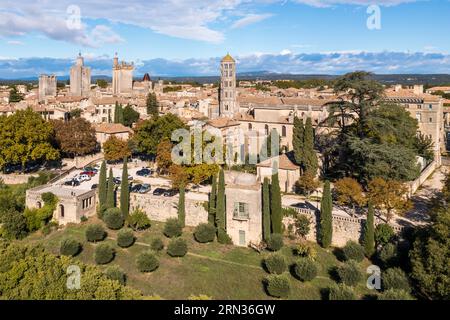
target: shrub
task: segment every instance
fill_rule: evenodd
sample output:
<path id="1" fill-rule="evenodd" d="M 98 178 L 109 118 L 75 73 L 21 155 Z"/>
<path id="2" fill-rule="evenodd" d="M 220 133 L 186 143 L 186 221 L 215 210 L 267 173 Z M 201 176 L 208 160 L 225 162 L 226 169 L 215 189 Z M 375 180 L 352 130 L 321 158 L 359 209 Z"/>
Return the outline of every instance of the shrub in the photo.
<path id="1" fill-rule="evenodd" d="M 342 249 L 343 255 L 346 261 L 349 260 L 354 260 L 358 262 L 361 262 L 364 258 L 364 248 L 359 244 L 355 242 L 350 240 L 346 244 Z"/>
<path id="2" fill-rule="evenodd" d="M 357 264 L 354 260 L 349 260 L 337 268 L 337 273 L 339 277 L 341 282 L 349 286 L 355 286 L 358 282 L 362 280 L 362 274 Z"/>
<path id="3" fill-rule="evenodd" d="M 316 259 L 317 253 L 317 252 L 313 245 L 307 242 L 301 242 L 292 247 L 292 250 L 293 254 L 302 257 L 306 257 L 312 260 Z"/>
<path id="4" fill-rule="evenodd" d="M 81 216 L 80 220 L 81 222 L 85 222 L 89 220 L 88 219 L 86 216 Z"/>
<path id="5" fill-rule="evenodd" d="M 408 278 L 404 271 L 399 268 L 390 268 L 383 272 L 382 277 L 383 288 L 385 291 L 391 289 L 402 290 L 408 293 L 411 291 L 411 290 Z"/>
<path id="6" fill-rule="evenodd" d="M 87 241 L 94 242 L 101 241 L 106 237 L 106 233 L 104 229 L 101 225 L 97 224 L 92 224 L 87 227 L 85 234 Z"/>
<path id="7" fill-rule="evenodd" d="M 378 258 L 382 263 L 384 267 L 388 267 L 396 265 L 397 261 L 398 261 L 397 256 L 397 247 L 395 244 L 391 243 L 386 243 L 381 249 L 378 254 Z"/>
<path id="8" fill-rule="evenodd" d="M 106 210 L 103 216 L 103 219 L 107 226 L 109 228 L 113 230 L 117 230 L 123 227 L 124 223 L 124 219 L 121 210 L 118 208 L 111 208 L 107 210 Z"/>
<path id="9" fill-rule="evenodd" d="M 283 298 L 287 297 L 289 295 L 290 289 L 290 283 L 288 277 L 284 274 L 280 275 L 274 274 L 267 276 L 265 280 L 266 284 L 266 288 L 269 295 L 274 297 Z"/>
<path id="10" fill-rule="evenodd" d="M 136 231 L 148 229 L 151 225 L 151 221 L 150 220 L 144 211 L 139 208 L 138 208 L 133 211 L 133 212 L 127 219 L 127 225 L 131 228 Z"/>
<path id="11" fill-rule="evenodd" d="M 152 240 L 151 245 L 151 249 L 155 251 L 162 251 L 160 250 L 164 249 L 164 245 L 163 241 L 159 238 L 156 238 Z"/>
<path id="12" fill-rule="evenodd" d="M 302 281 L 310 281 L 316 277 L 317 275 L 318 270 L 316 263 L 310 259 L 306 258 L 301 258 L 295 263 L 294 268 L 295 275 Z"/>
<path id="13" fill-rule="evenodd" d="M 352 288 L 347 286 L 343 284 L 335 284 L 329 287 L 329 300 L 356 300 L 356 296 Z"/>
<path id="14" fill-rule="evenodd" d="M 194 234 L 195 239 L 199 242 L 202 243 L 210 242 L 214 241 L 216 231 L 215 227 L 211 224 L 207 223 L 203 223 L 198 225 L 195 229 Z"/>
<path id="15" fill-rule="evenodd" d="M 170 238 L 177 237 L 181 236 L 182 232 L 182 227 L 180 222 L 175 218 L 170 218 L 166 221 L 163 232 L 166 236 Z"/>
<path id="16" fill-rule="evenodd" d="M 121 285 L 125 285 L 126 283 L 126 276 L 124 272 L 117 266 L 110 266 L 105 270 L 105 274 L 109 279 L 118 281 Z"/>
<path id="17" fill-rule="evenodd" d="M 389 289 L 378 296 L 378 300 L 414 300 L 414 298 L 407 292 L 403 290 L 401 290 Z"/>
<path id="18" fill-rule="evenodd" d="M 98 245 L 95 249 L 94 258 L 96 263 L 99 264 L 106 264 L 110 262 L 114 259 L 114 254 L 115 254 L 114 250 L 109 244 L 103 243 Z"/>
<path id="19" fill-rule="evenodd" d="M 282 234 L 274 233 L 273 233 L 268 241 L 267 245 L 269 250 L 273 251 L 277 251 L 281 249 L 282 248 L 284 244 L 283 242 L 283 238 Z"/>
<path id="20" fill-rule="evenodd" d="M 222 244 L 231 244 L 233 243 L 232 240 L 225 230 L 219 228 L 217 234 L 217 241 Z"/>
<path id="21" fill-rule="evenodd" d="M 272 253 L 267 256 L 264 260 L 264 264 L 269 272 L 269 273 L 274 274 L 281 274 L 286 271 L 287 267 L 286 261 L 283 255 L 276 253 Z"/>
<path id="22" fill-rule="evenodd" d="M 159 262 L 155 255 L 152 251 L 148 250 L 143 252 L 139 254 L 136 260 L 136 264 L 139 271 L 144 272 L 151 272 L 158 268 L 159 266 Z"/>
<path id="23" fill-rule="evenodd" d="M 129 247 L 134 243 L 135 239 L 133 232 L 131 229 L 123 229 L 119 231 L 117 235 L 117 243 L 119 247 L 125 248 Z"/>
<path id="24" fill-rule="evenodd" d="M 76 240 L 72 238 L 66 238 L 61 241 L 60 246 L 60 254 L 63 255 L 70 256 L 74 256 L 78 254 L 81 248 L 81 247 L 80 243 Z"/>
<path id="25" fill-rule="evenodd" d="M 308 235 L 310 231 L 310 227 L 311 223 L 310 218 L 306 215 L 302 214 L 298 214 L 300 215 L 297 215 L 295 220 L 296 234 L 303 238 L 304 238 Z"/>
<path id="26" fill-rule="evenodd" d="M 212 300 L 212 297 L 202 294 L 196 296 L 191 294 L 187 299 L 188 300 Z"/>
<path id="27" fill-rule="evenodd" d="M 187 251 L 187 244 L 185 240 L 181 238 L 176 238 L 172 240 L 171 240 L 167 248 L 167 252 L 170 256 L 175 257 L 182 257 L 186 255 Z"/>
<path id="28" fill-rule="evenodd" d="M 393 238 L 395 234 L 392 228 L 389 224 L 380 224 L 376 226 L 375 231 L 375 241 L 377 245 L 384 245 L 386 244 Z"/>
<path id="29" fill-rule="evenodd" d="M 102 204 L 104 205 L 98 205 L 96 209 L 97 217 L 102 220 L 103 220 L 104 215 L 106 211 L 108 208 L 106 204 Z"/>

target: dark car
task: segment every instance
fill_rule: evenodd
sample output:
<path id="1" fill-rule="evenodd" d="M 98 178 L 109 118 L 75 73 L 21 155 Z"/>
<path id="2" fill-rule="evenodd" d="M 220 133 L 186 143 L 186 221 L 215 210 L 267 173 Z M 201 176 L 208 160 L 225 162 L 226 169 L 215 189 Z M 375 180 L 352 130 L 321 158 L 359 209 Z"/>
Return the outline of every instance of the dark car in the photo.
<path id="1" fill-rule="evenodd" d="M 142 184 L 135 184 L 137 185 L 132 185 L 130 191 L 131 192 L 139 192 L 139 191 L 142 186 Z"/>
<path id="2" fill-rule="evenodd" d="M 146 177 L 152 174 L 152 170 L 147 168 L 143 168 L 143 169 L 137 171 L 136 173 L 138 176 L 142 176 Z"/>
<path id="3" fill-rule="evenodd" d="M 145 193 L 149 192 L 151 188 L 150 184 L 142 184 L 142 185 L 138 192 L 141 193 Z"/>
<path id="4" fill-rule="evenodd" d="M 30 164 L 25 167 L 24 173 L 30 173 L 35 172 L 39 170 L 41 166 L 40 164 Z"/>
<path id="5" fill-rule="evenodd" d="M 79 181 L 75 179 L 71 179 L 71 180 L 66 181 L 65 180 L 64 185 L 69 186 L 79 186 L 80 184 L 80 182 Z"/>
<path id="6" fill-rule="evenodd" d="M 4 171 L 5 174 L 14 173 L 12 172 L 20 171 L 22 168 L 20 164 L 16 165 L 9 165 L 5 166 Z"/>
<path id="7" fill-rule="evenodd" d="M 98 188 L 98 184 L 94 184 L 91 186 L 91 190 L 96 189 Z"/>
<path id="8" fill-rule="evenodd" d="M 166 190 L 163 195 L 165 196 L 163 197 L 171 197 L 177 194 L 178 192 L 178 190 L 174 189 L 168 189 L 170 190 Z"/>
<path id="9" fill-rule="evenodd" d="M 91 171 L 95 173 L 99 172 L 98 171 L 98 170 L 97 168 L 88 166 L 89 167 L 84 167 L 83 170 L 85 171 L 89 171 L 87 172 Z"/>
<path id="10" fill-rule="evenodd" d="M 157 188 L 153 191 L 153 195 L 159 196 L 164 194 L 167 190 L 162 188 Z"/>
<path id="11" fill-rule="evenodd" d="M 113 179 L 114 184 L 117 184 L 115 185 L 121 184 L 121 178 L 115 177 Z"/>

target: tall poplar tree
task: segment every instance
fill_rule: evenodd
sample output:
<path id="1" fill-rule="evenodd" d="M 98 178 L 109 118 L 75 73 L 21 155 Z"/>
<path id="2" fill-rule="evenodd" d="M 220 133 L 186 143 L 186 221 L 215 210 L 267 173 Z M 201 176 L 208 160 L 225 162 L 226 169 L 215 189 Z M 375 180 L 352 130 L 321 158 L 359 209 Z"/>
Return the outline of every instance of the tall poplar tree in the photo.
<path id="1" fill-rule="evenodd" d="M 322 199 L 321 198 L 320 219 L 320 233 L 319 231 L 320 239 L 321 246 L 325 248 L 330 247 L 332 240 L 332 199 L 330 187 L 330 182 L 327 180 L 324 185 Z"/>
<path id="2" fill-rule="evenodd" d="M 109 174 L 107 188 L 106 208 L 107 209 L 115 207 L 115 186 L 113 178 L 113 172 L 111 167 L 109 170 Z"/>
<path id="3" fill-rule="evenodd" d="M 218 230 L 218 233 L 220 229 L 221 229 L 225 231 L 226 229 L 226 214 L 225 209 L 226 211 L 225 204 L 225 182 L 223 169 L 220 169 L 219 174 L 218 187 L 216 203 L 216 222 Z"/>
<path id="4" fill-rule="evenodd" d="M 209 197 L 208 219 L 208 223 L 212 224 L 210 225 L 215 225 L 216 207 L 216 203 L 217 183 L 217 179 L 216 175 L 213 175 L 212 180 L 212 184 L 211 191 Z"/>
<path id="5" fill-rule="evenodd" d="M 263 186 L 263 240 L 268 241 L 270 237 L 271 232 L 271 228 L 270 221 L 271 220 L 270 213 L 270 195 L 269 184 L 269 180 L 266 176 L 264 179 Z"/>
<path id="6" fill-rule="evenodd" d="M 124 158 L 124 160 L 122 174 L 121 188 L 120 195 L 120 208 L 122 212 L 122 214 L 125 219 L 128 217 L 129 213 L 129 203 L 130 199 L 129 188 L 128 176 L 127 163 L 127 158 Z"/>
<path id="7" fill-rule="evenodd" d="M 182 227 L 185 227 L 185 188 L 184 184 L 182 184 L 179 189 L 179 194 L 178 209 L 178 219 Z"/>
<path id="8" fill-rule="evenodd" d="M 281 193 L 279 183 L 278 171 L 272 175 L 270 190 L 270 211 L 271 215 L 272 233 L 282 234 L 282 223 L 281 200 Z M 274 166 L 277 166 L 276 162 Z"/>
<path id="9" fill-rule="evenodd" d="M 374 211 L 372 203 L 369 200 L 367 215 L 364 232 L 364 238 L 363 242 L 366 256 L 370 257 L 374 254 L 375 250 L 374 229 Z"/>
<path id="10" fill-rule="evenodd" d="M 99 199 L 99 207 L 101 208 L 106 204 L 107 192 L 107 182 L 106 167 L 106 163 L 107 162 L 103 161 L 102 162 L 99 175 L 99 185 L 98 189 Z"/>
<path id="11" fill-rule="evenodd" d="M 303 122 L 303 119 L 299 119 L 296 115 L 294 118 L 293 135 L 293 142 L 292 140 L 293 146 L 294 156 L 295 160 L 298 165 L 303 166 L 304 160 L 303 161 L 304 151 L 304 140 L 305 130 Z"/>

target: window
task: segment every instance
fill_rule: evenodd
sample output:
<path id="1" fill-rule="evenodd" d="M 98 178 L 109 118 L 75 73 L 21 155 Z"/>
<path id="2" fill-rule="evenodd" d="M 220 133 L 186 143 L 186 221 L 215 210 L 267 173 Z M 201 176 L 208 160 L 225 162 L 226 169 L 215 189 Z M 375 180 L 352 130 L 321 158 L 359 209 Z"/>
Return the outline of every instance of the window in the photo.
<path id="1" fill-rule="evenodd" d="M 245 238 L 245 231 L 243 230 L 239 230 L 239 245 L 244 246 L 245 246 L 246 243 Z"/>
<path id="2" fill-rule="evenodd" d="M 64 218 L 65 210 L 63 205 L 61 204 L 59 205 L 60 217 Z"/>
<path id="3" fill-rule="evenodd" d="M 432 110 L 433 108 L 432 104 L 429 104 L 429 110 Z"/>
<path id="4" fill-rule="evenodd" d="M 248 130 L 252 130 L 252 125 L 250 122 L 248 125 Z"/>
<path id="5" fill-rule="evenodd" d="M 249 219 L 248 204 L 248 203 L 239 202 L 235 202 L 234 207 L 233 218 L 240 219 Z"/>
<path id="6" fill-rule="evenodd" d="M 286 126 L 283 125 L 282 128 L 282 137 L 286 137 Z"/>
<path id="7" fill-rule="evenodd" d="M 416 118 L 419 123 L 421 122 L 421 113 L 420 112 L 416 112 Z"/>
<path id="8" fill-rule="evenodd" d="M 422 109 L 422 105 L 420 104 L 418 104 L 417 107 L 418 109 Z"/>
<path id="9" fill-rule="evenodd" d="M 265 134 L 268 135 L 269 133 L 269 129 L 268 125 L 265 125 Z"/>
<path id="10" fill-rule="evenodd" d="M 429 119 L 430 124 L 431 123 L 433 122 L 431 116 Z"/>

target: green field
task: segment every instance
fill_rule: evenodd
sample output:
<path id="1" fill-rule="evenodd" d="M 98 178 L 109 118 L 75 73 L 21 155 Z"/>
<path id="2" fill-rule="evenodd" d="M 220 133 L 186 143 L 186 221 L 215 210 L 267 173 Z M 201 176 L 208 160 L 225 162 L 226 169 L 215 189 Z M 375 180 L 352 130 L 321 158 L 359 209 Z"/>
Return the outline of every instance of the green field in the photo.
<path id="1" fill-rule="evenodd" d="M 188 227 L 184 229 L 183 236 L 188 242 L 188 254 L 181 258 L 171 258 L 164 250 L 159 253 L 160 267 L 152 273 L 140 273 L 135 266 L 136 255 L 141 251 L 149 249 L 149 245 L 154 238 L 160 237 L 167 246 L 169 239 L 162 234 L 163 223 L 153 222 L 151 228 L 145 231 L 135 233 L 137 240 L 135 244 L 129 248 L 125 249 L 118 247 L 115 240 L 117 231 L 108 230 L 108 237 L 105 241 L 111 243 L 116 250 L 116 258 L 106 266 L 117 264 L 127 273 L 127 285 L 140 290 L 146 295 L 157 295 L 165 299 L 185 299 L 192 295 L 204 294 L 215 299 L 271 299 L 266 293 L 262 281 L 267 275 L 262 266 L 262 260 L 268 252 L 260 253 L 250 248 L 237 247 L 232 245 L 223 245 L 216 242 L 212 243 L 202 244 L 195 241 L 192 234 L 193 229 Z M 325 250 L 316 245 L 317 255 L 316 260 L 320 266 L 319 275 L 313 281 L 304 283 L 291 276 L 291 292 L 288 299 L 321 299 L 325 288 L 334 282 L 330 275 L 330 271 L 340 263 L 333 254 L 331 249 Z M 59 243 L 62 238 L 69 235 L 79 240 L 83 247 L 82 252 L 75 258 L 92 265 L 94 261 L 93 257 L 95 245 L 86 241 L 84 236 L 84 232 L 88 224 L 100 221 L 91 217 L 89 221 L 76 225 L 70 225 L 44 236 L 39 232 L 33 234 L 20 242 L 33 243 L 41 243 L 52 253 L 59 254 Z M 295 260 L 288 243 L 281 251 L 292 265 Z M 371 293 L 365 286 L 365 282 L 356 286 L 356 292 L 362 297 Z M 360 264 L 362 268 L 368 265 L 368 260 Z"/>

